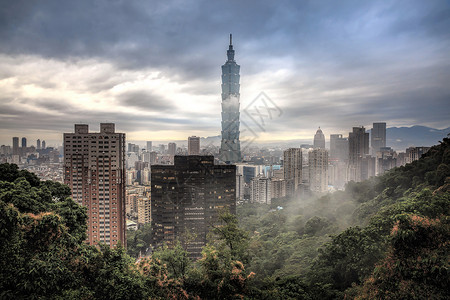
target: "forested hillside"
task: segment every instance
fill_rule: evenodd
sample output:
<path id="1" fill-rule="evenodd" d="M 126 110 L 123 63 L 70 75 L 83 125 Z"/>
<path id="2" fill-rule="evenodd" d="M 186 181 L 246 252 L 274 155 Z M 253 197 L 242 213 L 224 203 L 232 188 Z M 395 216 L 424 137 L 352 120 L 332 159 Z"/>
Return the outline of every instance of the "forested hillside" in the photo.
<path id="1" fill-rule="evenodd" d="M 280 293 L 285 291 L 294 298 L 343 298 L 346 294 L 351 297 L 372 298 L 376 295 L 383 297 L 400 289 L 404 294 L 396 296 L 420 295 L 424 298 L 446 296 L 444 287 L 448 285 L 449 244 L 450 174 L 450 141 L 447 137 L 440 145 L 434 147 L 421 159 L 406 166 L 394 169 L 382 176 L 360 183 L 349 183 L 344 190 L 318 198 L 302 199 L 284 199 L 274 202 L 271 207 L 255 204 L 244 205 L 239 211 L 240 225 L 251 233 L 250 248 L 251 258 L 247 268 L 256 273 L 254 284 L 261 286 L 270 281 Z M 398 253 L 402 247 L 407 247 L 409 251 Z M 393 269 L 386 271 L 386 263 Z"/>
<path id="2" fill-rule="evenodd" d="M 365 182 L 348 184 L 346 190 L 317 198 L 303 199 L 282 199 L 269 206 L 248 204 L 238 208 L 238 218 L 226 212 L 221 215 L 223 227 L 212 228 L 210 243 L 203 249 L 203 258 L 196 262 L 191 262 L 182 246 L 160 249 L 150 258 L 142 259 L 135 263 L 122 247 L 111 249 L 104 247 L 98 249 L 85 244 L 86 211 L 71 200 L 69 187 L 53 182 L 40 182 L 35 175 L 9 164 L 0 164 L 0 290 L 1 299 L 211 299 L 357 299 L 447 299 L 449 282 L 450 139 L 445 139 L 442 143 L 432 148 L 422 159 Z M 134 256 L 149 242 L 149 227 L 144 227 L 128 237 L 128 253 Z"/>

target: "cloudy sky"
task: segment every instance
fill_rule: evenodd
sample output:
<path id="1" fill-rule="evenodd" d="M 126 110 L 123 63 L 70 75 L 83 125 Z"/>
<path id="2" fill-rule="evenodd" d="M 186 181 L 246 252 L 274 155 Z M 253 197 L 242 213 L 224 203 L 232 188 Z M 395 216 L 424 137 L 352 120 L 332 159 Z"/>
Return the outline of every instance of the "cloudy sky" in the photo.
<path id="1" fill-rule="evenodd" d="M 220 66 L 225 62 L 229 34 L 233 33 L 236 60 L 241 66 L 241 108 L 246 107 L 263 91 L 281 111 L 256 132 L 260 140 L 310 139 L 319 125 L 327 137 L 331 133 L 348 133 L 352 126 L 363 125 L 370 129 L 372 122 L 387 121 L 388 127 L 419 125 L 441 128 L 450 127 L 450 1 L 442 1 L 200 1 L 118 1 L 61 1 L 0 0 L 0 144 L 11 144 L 11 136 L 28 137 L 34 145 L 37 138 L 60 144 L 63 132 L 72 132 L 74 123 L 89 123 L 92 130 L 98 130 L 99 122 L 115 122 L 117 130 L 127 133 L 128 140 L 181 140 L 190 135 L 213 136 L 220 134 Z"/>

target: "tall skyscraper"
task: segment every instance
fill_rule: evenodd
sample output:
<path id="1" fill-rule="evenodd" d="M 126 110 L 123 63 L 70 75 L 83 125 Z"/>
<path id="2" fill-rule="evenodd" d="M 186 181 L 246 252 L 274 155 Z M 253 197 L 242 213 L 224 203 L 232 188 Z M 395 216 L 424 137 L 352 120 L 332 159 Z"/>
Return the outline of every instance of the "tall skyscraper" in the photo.
<path id="1" fill-rule="evenodd" d="M 240 114 L 239 110 L 240 104 L 240 83 L 239 85 L 240 77 L 240 67 L 234 60 L 235 51 L 233 49 L 232 40 L 232 36 L 230 33 L 230 44 L 227 53 L 227 61 L 222 67 L 222 121 L 221 128 L 222 126 L 221 136 L 222 134 L 221 146 L 219 155 L 221 160 L 225 162 L 235 163 L 241 161 L 241 153 L 239 136 L 240 134 L 239 127 L 240 123 L 239 120 Z"/>
<path id="2" fill-rule="evenodd" d="M 176 143 L 169 143 L 168 146 L 168 154 L 174 156 L 176 153 Z"/>
<path id="3" fill-rule="evenodd" d="M 330 148 L 329 159 L 332 161 L 340 161 L 342 162 L 348 160 L 348 152 L 349 148 L 348 143 L 348 139 L 344 138 L 342 134 L 331 134 L 330 137 Z"/>
<path id="4" fill-rule="evenodd" d="M 329 177 L 329 184 L 333 185 L 334 188 L 338 189 L 342 189 L 347 181 L 348 168 L 347 164 L 349 157 L 349 149 L 348 138 L 344 138 L 342 134 L 330 134 L 330 144 L 329 161 L 330 163 L 328 171 Z"/>
<path id="5" fill-rule="evenodd" d="M 378 151 L 382 148 L 386 147 L 386 123 L 382 122 L 378 123 L 373 123 L 373 127 L 371 131 L 371 141 L 372 155 L 374 155 L 375 156 Z"/>
<path id="6" fill-rule="evenodd" d="M 20 155 L 22 156 L 26 156 L 27 152 L 27 139 L 24 137 L 23 136 L 21 142 Z"/>
<path id="7" fill-rule="evenodd" d="M 151 203 L 152 243 L 155 248 L 165 243 L 172 245 L 178 240 L 183 244 L 192 258 L 200 258 L 202 248 L 206 243 L 206 236 L 212 226 L 217 224 L 218 213 L 220 209 L 229 209 L 231 213 L 236 214 L 236 165 L 214 165 L 214 156 L 204 156 L 192 155 L 190 156 L 175 156 L 173 165 L 158 165 L 152 166 L 151 179 Z"/>
<path id="8" fill-rule="evenodd" d="M 46 142 L 44 139 L 42 142 L 42 149 L 46 149 Z"/>
<path id="9" fill-rule="evenodd" d="M 115 133 L 115 125 L 111 123 L 100 123 L 100 133 L 89 133 L 88 125 L 82 124 L 75 124 L 75 133 L 64 133 L 64 182 L 71 188 L 74 201 L 88 208 L 88 243 L 94 245 L 101 242 L 114 246 L 120 241 L 126 247 L 126 232 L 125 183 L 126 179 L 125 166 L 125 133 Z"/>
<path id="10" fill-rule="evenodd" d="M 146 150 L 150 152 L 152 151 L 152 141 L 147 141 L 146 144 Z"/>
<path id="11" fill-rule="evenodd" d="M 348 144 L 349 142 L 349 169 L 348 180 L 358 181 L 356 182 L 363 180 L 365 176 L 363 176 L 364 170 L 368 168 L 362 165 L 369 161 L 364 160 L 369 153 L 369 133 L 365 133 L 365 128 L 361 126 L 362 127 L 353 127 L 353 131 L 349 133 Z"/>
<path id="12" fill-rule="evenodd" d="M 357 161 L 357 159 L 369 154 L 369 133 L 365 133 L 365 128 L 361 126 L 362 127 L 353 127 L 353 132 L 349 132 L 349 160 L 351 164 Z"/>
<path id="13" fill-rule="evenodd" d="M 308 154 L 308 160 L 309 180 L 310 190 L 316 192 L 326 192 L 328 188 L 328 152 L 326 149 L 322 149 L 318 148 L 318 149 L 311 150 Z"/>
<path id="14" fill-rule="evenodd" d="M 199 155 L 200 153 L 200 137 L 192 136 L 188 138 L 188 154 L 191 155 Z"/>
<path id="15" fill-rule="evenodd" d="M 41 140 L 39 139 L 37 139 L 37 149 L 40 150 L 41 148 Z"/>
<path id="16" fill-rule="evenodd" d="M 19 137 L 14 137 L 12 138 L 13 140 L 13 147 L 12 149 L 13 155 L 19 155 Z"/>
<path id="17" fill-rule="evenodd" d="M 325 137 L 322 131 L 319 127 L 314 136 L 314 142 L 313 147 L 316 148 L 325 149 Z"/>
<path id="18" fill-rule="evenodd" d="M 298 190 L 299 186 L 302 182 L 302 148 L 290 148 L 285 150 L 283 154 L 284 158 L 283 162 L 284 178 L 286 181 L 286 195 L 292 195 Z"/>

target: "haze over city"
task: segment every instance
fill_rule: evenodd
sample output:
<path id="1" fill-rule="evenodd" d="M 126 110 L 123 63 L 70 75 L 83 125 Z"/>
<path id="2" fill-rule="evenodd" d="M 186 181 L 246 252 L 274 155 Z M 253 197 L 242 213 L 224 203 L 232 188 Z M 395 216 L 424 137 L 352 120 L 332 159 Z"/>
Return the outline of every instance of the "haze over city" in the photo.
<path id="1" fill-rule="evenodd" d="M 269 1 L 252 2 L 166 1 L 159 3 L 136 1 L 75 1 L 71 2 L 51 1 L 40 2 L 7 1 L 0 10 L 0 91 L 0 143 L 11 144 L 11 136 L 27 136 L 30 140 L 45 139 L 49 143 L 62 143 L 62 133 L 71 131 L 74 123 L 91 123 L 95 127 L 100 122 L 115 122 L 119 131 L 127 133 L 127 140 L 185 140 L 189 135 L 214 136 L 220 135 L 220 67 L 224 62 L 229 33 L 233 33 L 233 41 L 237 61 L 241 66 L 241 109 L 245 108 L 261 91 L 265 92 L 282 111 L 281 117 L 268 124 L 267 131 L 258 135 L 258 141 L 310 139 L 320 125 L 327 136 L 331 133 L 347 133 L 352 126 L 363 125 L 370 128 L 371 122 L 384 121 L 390 126 L 426 125 L 435 128 L 448 128 L 450 87 L 449 46 L 450 9 L 447 1 L 405 1 L 385 2 L 377 1 L 311 2 L 285 1 L 281 3 Z"/>

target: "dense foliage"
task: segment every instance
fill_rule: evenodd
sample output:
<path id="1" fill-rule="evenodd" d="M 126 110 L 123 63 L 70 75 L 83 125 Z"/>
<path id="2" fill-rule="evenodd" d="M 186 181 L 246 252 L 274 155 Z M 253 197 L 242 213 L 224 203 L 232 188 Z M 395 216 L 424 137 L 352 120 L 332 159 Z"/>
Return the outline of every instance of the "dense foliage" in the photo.
<path id="1" fill-rule="evenodd" d="M 225 212 L 221 214 L 222 225 L 211 229 L 211 241 L 203 250 L 203 257 L 194 263 L 180 244 L 170 248 L 166 246 L 153 252 L 151 257 L 135 259 L 149 247 L 151 229 L 147 226 L 135 232 L 129 232 L 127 253 L 121 245 L 114 249 L 104 246 L 97 248 L 84 244 L 86 228 L 86 211 L 71 200 L 69 187 L 49 181 L 42 182 L 33 174 L 9 164 L 0 164 L 0 287 L 0 299 L 40 298 L 69 299 L 328 299 L 344 298 L 369 299 L 448 299 L 449 274 L 450 140 L 445 138 L 441 144 L 432 148 L 423 158 L 404 167 L 394 169 L 382 176 L 360 183 L 349 183 L 344 191 L 308 199 L 279 199 L 271 205 L 246 204 L 239 207 L 237 217 Z"/>
<path id="2" fill-rule="evenodd" d="M 449 216 L 450 202 L 450 139 L 445 139 L 440 145 L 434 147 L 419 160 L 400 168 L 394 169 L 382 176 L 359 183 L 350 182 L 344 191 L 308 199 L 281 199 L 268 207 L 263 205 L 251 204 L 244 205 L 239 211 L 239 219 L 243 228 L 251 232 L 250 248 L 253 255 L 248 265 L 249 270 L 256 273 L 254 284 L 263 288 L 268 288 L 268 281 L 280 291 L 285 288 L 279 285 L 287 284 L 292 289 L 292 281 L 296 282 L 302 298 L 333 299 L 347 297 L 355 297 L 367 290 L 358 288 L 359 284 L 366 287 L 368 279 L 380 274 L 379 267 L 399 244 L 406 241 L 402 239 L 393 242 L 392 230 L 398 223 L 411 218 L 440 219 L 441 229 L 447 232 L 441 234 L 434 253 L 436 261 L 440 261 L 440 275 L 448 271 L 448 226 L 441 223 Z M 427 293 L 411 292 L 416 298 L 446 296 L 446 290 L 442 288 L 448 283 L 443 279 L 439 283 L 427 287 Z M 426 244 L 414 243 L 410 247 L 417 247 L 417 251 L 434 251 L 430 249 L 420 249 Z M 414 257 L 409 257 L 412 261 L 404 266 L 413 267 Z M 398 260 L 400 265 L 406 257 L 402 256 Z M 421 276 L 426 281 L 427 272 L 423 272 Z M 407 282 L 412 286 L 420 282 Z"/>

